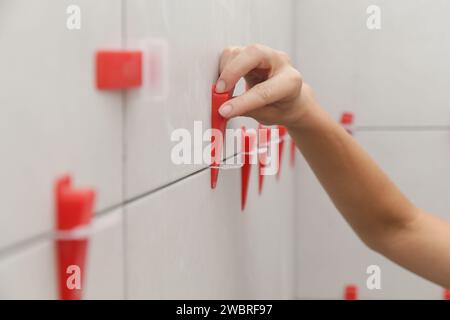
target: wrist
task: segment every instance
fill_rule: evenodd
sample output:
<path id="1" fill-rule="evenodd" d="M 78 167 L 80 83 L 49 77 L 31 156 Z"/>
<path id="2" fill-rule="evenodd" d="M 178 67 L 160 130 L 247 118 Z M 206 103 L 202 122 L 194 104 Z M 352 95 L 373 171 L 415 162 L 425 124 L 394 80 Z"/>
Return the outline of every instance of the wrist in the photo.
<path id="1" fill-rule="evenodd" d="M 306 128 L 311 126 L 311 125 L 317 118 L 321 111 L 320 107 L 317 103 L 312 89 L 308 84 L 304 83 L 303 84 L 300 95 L 295 102 L 294 110 L 296 110 L 296 114 L 291 121 L 287 125 L 287 130 L 297 130 Z"/>

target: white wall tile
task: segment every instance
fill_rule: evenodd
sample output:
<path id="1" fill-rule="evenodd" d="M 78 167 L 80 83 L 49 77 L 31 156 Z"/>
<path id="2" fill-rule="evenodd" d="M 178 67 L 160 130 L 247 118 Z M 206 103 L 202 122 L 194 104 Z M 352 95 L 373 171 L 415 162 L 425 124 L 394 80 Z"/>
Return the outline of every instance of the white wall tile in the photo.
<path id="1" fill-rule="evenodd" d="M 446 13 L 449 9 L 450 3 L 442 0 L 434 2 L 432 7 L 428 2 L 421 0 L 378 1 L 366 0 L 333 1 L 329 0 L 305 0 L 297 2 L 296 39 L 297 64 L 308 82 L 312 84 L 321 102 L 337 119 L 342 111 L 353 111 L 356 116 L 356 124 L 363 126 L 448 126 L 450 122 L 450 114 L 447 107 L 450 101 L 447 78 L 450 73 L 450 64 L 446 61 L 450 50 L 448 35 L 442 31 L 449 27 Z M 378 5 L 381 9 L 381 30 L 369 30 L 365 24 L 369 15 L 365 12 L 369 5 Z"/>
<path id="2" fill-rule="evenodd" d="M 55 265 L 54 248 L 53 242 L 49 241 L 37 242 L 31 246 L 14 253 L 9 256 L 2 256 L 0 262 L 0 297 L 3 299 L 55 299 L 58 297 L 57 284 L 55 280 L 57 276 Z"/>
<path id="3" fill-rule="evenodd" d="M 55 250 L 54 242 L 49 239 L 42 239 L 20 247 L 10 252 L 5 253 L 0 256 L 0 299 L 58 299 L 58 289 Z M 83 298 L 88 299 L 125 299 L 124 282 L 124 264 L 122 210 L 116 210 L 94 220 L 94 231 L 89 240 L 86 263 L 86 277 L 84 281 L 84 291 Z"/>
<path id="4" fill-rule="evenodd" d="M 355 107 L 355 82 L 357 82 L 357 74 L 356 61 L 359 54 L 360 42 L 365 31 L 365 10 L 364 1 L 354 0 L 339 1 L 325 0 L 303 0 L 296 1 L 295 42 L 295 60 L 296 66 L 302 74 L 305 80 L 314 88 L 317 98 L 322 104 L 335 118 L 339 117 L 340 113 L 347 110 L 352 111 Z M 358 114 L 358 124 L 360 119 Z"/>
<path id="5" fill-rule="evenodd" d="M 244 217 L 240 212 L 240 177 L 237 170 L 229 170 L 220 172 L 217 190 L 210 191 L 209 169 L 126 207 L 127 245 L 127 290 L 130 299 L 186 299 L 241 298 L 245 297 L 244 275 L 243 270 L 244 266 L 242 249 L 243 238 L 241 221 Z"/>
<path id="6" fill-rule="evenodd" d="M 127 0 L 126 5 L 126 42 L 128 48 L 137 48 L 147 41 L 163 43 L 167 48 L 167 53 L 162 59 L 167 61 L 167 68 L 162 68 L 162 82 L 165 77 L 168 81 L 167 94 L 162 98 L 157 94 L 153 95 L 144 90 L 138 90 L 127 94 L 126 103 L 126 197 L 129 198 L 147 192 L 205 167 L 206 164 L 175 166 L 170 159 L 171 149 L 175 143 L 170 142 L 171 133 L 177 128 L 186 128 L 192 133 L 195 120 L 202 121 L 204 130 L 210 127 L 211 85 L 217 80 L 219 56 L 224 48 L 231 45 L 244 45 L 256 42 L 261 42 L 281 47 L 280 49 L 290 50 L 290 36 L 292 32 L 290 16 L 291 1 L 281 1 L 275 6 L 269 1 L 208 1 L 151 1 Z M 238 126 L 239 121 L 234 121 L 234 126 Z M 269 25 L 268 21 L 278 21 Z"/>
<path id="7" fill-rule="evenodd" d="M 295 232 L 295 199 L 296 191 L 294 185 L 296 168 L 291 167 L 289 163 L 290 155 L 288 141 L 285 141 L 283 153 L 283 161 L 281 167 L 281 175 L 279 180 L 274 176 L 265 176 L 262 195 L 258 195 L 258 166 L 253 164 L 250 176 L 250 180 L 246 207 L 243 213 L 245 221 L 245 253 L 246 276 L 251 298 L 260 299 L 291 299 L 295 297 Z"/>
<path id="8" fill-rule="evenodd" d="M 94 233 L 91 239 L 88 255 L 87 263 L 88 265 L 84 299 L 125 299 L 125 272 L 124 268 L 125 264 L 124 239 L 123 209 L 118 209 L 112 212 L 109 212 L 96 219 L 94 225 Z"/>
<path id="9" fill-rule="evenodd" d="M 288 176 L 288 169 L 286 165 L 282 181 L 276 182 L 274 177 L 266 177 L 264 193 L 260 198 L 257 194 L 257 183 L 256 166 L 251 173 L 251 181 L 246 212 L 240 212 L 241 190 L 240 170 L 221 170 L 217 190 L 211 191 L 209 183 L 209 170 L 204 171 L 155 193 L 126 207 L 127 245 L 127 278 L 129 298 L 144 299 L 154 299 L 275 298 L 288 298 L 294 295 L 293 255 L 293 228 L 293 211 L 292 186 L 293 178 Z"/>
<path id="10" fill-rule="evenodd" d="M 360 297 L 366 299 L 441 299 L 442 291 L 439 287 L 403 269 L 365 247 L 333 206 L 311 171 L 303 161 L 304 170 L 300 170 L 298 178 L 297 246 L 297 288 L 298 296 L 304 298 L 341 298 L 345 284 L 356 283 L 360 290 Z M 450 135 L 449 131 L 365 132 L 355 132 L 356 138 L 400 188 L 415 204 L 445 218 L 450 218 L 448 211 L 450 204 L 446 192 L 449 188 L 445 173 L 450 171 L 450 150 L 449 145 Z M 366 267 L 373 264 L 380 265 L 382 274 L 382 290 L 368 290 L 365 285 L 367 277 Z"/>
<path id="11" fill-rule="evenodd" d="M 94 54 L 98 48 L 119 48 L 121 44 L 121 0 L 88 1 L 84 0 L 54 2 L 49 0 L 34 2 L 20 0 L 2 2 L 0 6 L 0 37 L 2 44 L 0 55 L 0 83 L 2 87 L 0 94 L 0 144 L 2 148 L 2 165 L 0 169 L 0 193 L 2 197 L 0 208 L 0 248 L 14 244 L 50 230 L 54 226 L 53 199 L 53 185 L 56 178 L 67 172 L 72 173 L 77 185 L 95 187 L 98 192 L 97 211 L 122 202 L 122 196 L 122 106 L 120 93 L 100 93 L 95 89 Z M 81 7 L 82 19 L 81 30 L 69 31 L 66 27 L 66 9 L 69 4 L 77 4 Z"/>

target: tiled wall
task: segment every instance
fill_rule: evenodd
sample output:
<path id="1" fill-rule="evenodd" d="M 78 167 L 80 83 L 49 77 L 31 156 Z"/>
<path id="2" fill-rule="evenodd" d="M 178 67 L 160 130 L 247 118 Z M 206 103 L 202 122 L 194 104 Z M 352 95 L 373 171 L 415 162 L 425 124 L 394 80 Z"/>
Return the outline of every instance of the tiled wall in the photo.
<path id="1" fill-rule="evenodd" d="M 448 29 L 449 0 L 430 2 L 418 0 L 381 1 L 351 0 L 340 1 L 324 0 L 304 0 L 297 2 L 296 17 L 296 52 L 297 64 L 307 81 L 311 83 L 322 105 L 338 120 L 343 111 L 353 112 L 355 119 L 353 131 L 354 137 L 371 155 L 415 204 L 445 218 L 450 219 L 450 201 L 448 195 L 450 188 L 450 98 L 448 87 L 450 42 L 448 34 L 442 31 Z M 341 295 L 346 285 L 356 284 L 360 292 L 360 298 L 375 299 L 442 299 L 442 289 L 418 277 L 370 251 L 359 241 L 323 191 L 305 162 L 299 171 L 297 190 L 297 296 L 301 298 L 334 298 Z M 381 290 L 367 290 L 366 285 L 366 267 L 377 264 L 381 269 Z M 369 30 L 366 26 L 368 5 L 378 5 L 381 10 L 381 30 Z"/>
<path id="2" fill-rule="evenodd" d="M 211 191 L 209 184 L 209 171 L 205 165 L 174 165 L 170 159 L 172 130 L 182 127 L 192 131 L 195 119 L 210 124 L 210 87 L 216 79 L 219 55 L 224 46 L 263 43 L 289 53 L 308 82 L 312 84 L 321 103 L 337 119 L 344 110 L 355 114 L 354 136 L 418 205 L 445 217 L 450 217 L 447 193 L 450 168 L 450 113 L 448 109 L 448 62 L 447 16 L 449 1 L 400 0 L 396 1 L 326 0 L 205 0 L 185 1 L 105 0 L 37 1 L 13 0 L 0 2 L 0 85 L 0 143 L 2 147 L 0 173 L 0 298 L 58 298 L 54 242 L 54 181 L 66 172 L 73 175 L 76 185 L 94 187 L 97 192 L 93 232 L 90 236 L 84 290 L 84 298 L 341 298 L 344 285 L 357 284 L 361 298 L 441 298 L 441 288 L 422 280 L 365 248 L 336 211 L 304 161 L 299 156 L 295 169 L 289 165 L 289 148 L 285 148 L 281 178 L 266 177 L 263 195 L 257 195 L 257 169 L 253 165 L 246 211 L 240 210 L 240 170 L 221 170 L 217 190 Z M 155 87 L 145 78 L 151 70 L 145 70 L 143 87 L 123 92 L 100 92 L 94 86 L 94 54 L 98 49 L 122 49 L 160 51 L 160 83 Z M 365 290 L 366 268 L 374 263 L 382 269 L 382 290 Z M 366 29 L 366 7 L 375 3 L 382 8 L 382 29 L 375 31 Z M 82 11 L 82 28 L 71 32 L 66 27 L 66 7 L 71 4 L 79 5 Z M 235 119 L 229 125 L 255 127 L 256 123 L 247 119 Z"/>
<path id="3" fill-rule="evenodd" d="M 294 264 L 294 168 L 289 167 L 287 146 L 280 179 L 266 176 L 263 194 L 257 195 L 257 168 L 253 165 L 246 211 L 240 212 L 240 170 L 221 170 L 217 190 L 210 190 L 209 171 L 206 165 L 174 165 L 171 161 L 171 134 L 175 128 L 193 129 L 194 120 L 202 121 L 204 126 L 210 126 L 210 88 L 217 78 L 220 51 L 227 46 L 262 42 L 293 54 L 293 3 L 289 0 L 273 2 L 269 0 L 183 1 L 106 0 L 36 1 L 14 0 L 0 3 L 0 38 L 2 45 L 0 56 L 0 82 L 3 88 L 0 92 L 0 142 L 3 150 L 0 174 L 0 298 L 58 298 L 54 242 L 54 183 L 62 174 L 71 173 L 76 185 L 94 187 L 97 193 L 93 231 L 90 235 L 84 289 L 84 298 L 291 298 L 295 297 Z M 159 87 L 150 86 L 144 69 L 144 86 L 123 92 L 98 91 L 95 86 L 94 53 L 101 49 L 133 49 L 145 51 L 150 48 L 161 53 Z M 71 3 L 81 7 L 81 29 L 69 31 L 66 27 L 66 9 Z M 229 126 L 257 126 L 247 119 L 236 119 Z"/>

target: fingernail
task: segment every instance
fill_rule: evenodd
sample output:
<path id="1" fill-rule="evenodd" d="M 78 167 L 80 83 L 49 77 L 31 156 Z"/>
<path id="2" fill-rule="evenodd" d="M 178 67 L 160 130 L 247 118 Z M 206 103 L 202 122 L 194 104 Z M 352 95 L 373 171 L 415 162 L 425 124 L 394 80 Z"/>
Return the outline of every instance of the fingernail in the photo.
<path id="1" fill-rule="evenodd" d="M 224 104 L 226 105 L 221 106 L 219 110 L 219 112 L 222 117 L 226 117 L 231 114 L 232 108 L 233 107 L 229 104 Z"/>
<path id="2" fill-rule="evenodd" d="M 218 80 L 216 84 L 216 88 L 215 89 L 217 93 L 223 93 L 225 90 L 226 85 L 224 81 L 222 80 Z"/>

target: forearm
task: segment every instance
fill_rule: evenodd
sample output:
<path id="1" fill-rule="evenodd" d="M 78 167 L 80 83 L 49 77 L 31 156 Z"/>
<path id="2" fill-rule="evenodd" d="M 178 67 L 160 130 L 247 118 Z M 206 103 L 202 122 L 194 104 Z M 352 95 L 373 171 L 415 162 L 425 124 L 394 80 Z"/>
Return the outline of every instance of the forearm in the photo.
<path id="1" fill-rule="evenodd" d="M 414 207 L 351 136 L 339 125 L 316 103 L 314 99 L 307 95 L 308 101 L 302 101 L 305 112 L 298 124 L 289 128 L 289 132 L 294 139 L 308 163 L 338 209 L 356 232 L 370 247 L 377 246 L 382 234 L 394 232 L 416 218 Z"/>
<path id="2" fill-rule="evenodd" d="M 431 215 L 414 206 L 389 179 L 355 140 L 319 106 L 311 94 L 306 94 L 301 101 L 304 112 L 297 124 L 289 127 L 289 132 L 322 185 L 325 189 L 337 208 L 359 236 L 367 245 L 395 262 L 419 275 L 445 287 L 450 288 L 450 222 Z M 311 90 L 306 86 L 306 91 Z"/>

